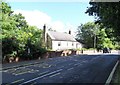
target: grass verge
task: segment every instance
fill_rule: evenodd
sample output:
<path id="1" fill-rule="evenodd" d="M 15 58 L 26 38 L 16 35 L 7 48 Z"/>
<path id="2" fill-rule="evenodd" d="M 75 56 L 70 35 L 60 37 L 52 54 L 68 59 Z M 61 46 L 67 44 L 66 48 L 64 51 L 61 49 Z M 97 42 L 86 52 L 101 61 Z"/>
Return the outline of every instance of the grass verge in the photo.
<path id="1" fill-rule="evenodd" d="M 120 85 L 120 63 L 119 61 L 118 67 L 117 67 L 115 72 L 111 81 L 111 85 Z"/>

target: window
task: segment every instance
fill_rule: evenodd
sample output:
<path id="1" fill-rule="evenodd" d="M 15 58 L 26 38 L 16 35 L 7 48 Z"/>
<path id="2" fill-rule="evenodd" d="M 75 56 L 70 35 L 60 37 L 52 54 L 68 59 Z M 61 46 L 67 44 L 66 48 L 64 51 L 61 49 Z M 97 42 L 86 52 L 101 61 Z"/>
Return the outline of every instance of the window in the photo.
<path id="1" fill-rule="evenodd" d="M 74 46 L 74 43 L 72 41 L 72 46 Z"/>
<path id="2" fill-rule="evenodd" d="M 58 46 L 61 46 L 61 42 L 58 42 Z"/>

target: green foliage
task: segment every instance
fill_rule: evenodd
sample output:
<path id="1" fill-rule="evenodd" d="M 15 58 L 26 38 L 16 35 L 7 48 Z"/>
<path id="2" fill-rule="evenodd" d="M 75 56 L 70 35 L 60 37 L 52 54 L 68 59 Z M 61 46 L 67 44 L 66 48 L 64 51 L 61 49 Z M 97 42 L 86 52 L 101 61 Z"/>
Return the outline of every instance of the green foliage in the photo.
<path id="1" fill-rule="evenodd" d="M 90 6 L 91 5 L 87 10 L 86 13 L 87 13 L 91 16 L 95 16 L 96 18 L 96 23 L 101 23 L 108 29 L 112 30 L 112 34 L 111 32 L 110 35 L 111 33 L 113 37 L 114 35 L 114 37 L 119 43 L 120 39 L 120 24 L 119 19 L 120 21 L 120 15 L 119 17 L 120 13 L 120 3 L 118 2 L 119 3 L 114 2 L 116 3 L 110 2 L 112 3 L 105 2 L 107 3 L 97 2 L 90 2 Z M 108 33 L 109 34 L 109 31 Z"/>
<path id="2" fill-rule="evenodd" d="M 93 40 L 95 36 L 96 35 L 97 35 L 99 29 L 96 29 L 100 26 L 94 24 L 93 22 L 89 22 L 85 24 L 78 27 L 77 31 L 77 35 L 76 36 L 77 40 L 83 43 L 84 44 L 86 48 L 93 48 L 94 47 L 93 44 L 94 46 L 94 41 Z"/>
<path id="3" fill-rule="evenodd" d="M 114 49 L 115 47 L 115 46 L 112 41 L 111 38 L 109 38 L 105 30 L 105 28 L 104 28 L 100 30 L 98 35 L 97 36 L 97 48 L 101 49 L 105 47 L 110 47 L 108 48 Z"/>
<path id="4" fill-rule="evenodd" d="M 48 51 L 44 48 L 40 47 L 33 44 L 29 41 L 28 41 L 24 48 L 26 48 L 24 50 L 19 52 L 19 56 L 23 59 L 35 59 L 39 57 L 41 56 L 39 55 L 42 55 L 46 53 Z M 29 53 L 28 51 L 29 49 Z"/>
<path id="5" fill-rule="evenodd" d="M 2 50 L 2 55 L 5 56 L 8 54 L 12 54 L 13 52 L 18 50 L 18 41 L 13 37 L 8 37 L 3 39 L 2 40 L 2 48 L 3 52 Z"/>
<path id="6" fill-rule="evenodd" d="M 82 49 L 77 49 L 75 50 L 82 51 L 82 50 L 85 51 L 90 50 L 94 50 L 94 48 L 87 48 L 89 49 L 85 48 L 80 48 Z"/>
<path id="7" fill-rule="evenodd" d="M 95 46 L 95 48 L 99 49 L 99 50 L 105 47 L 109 47 L 110 48 L 115 49 L 115 44 L 112 43 L 114 42 L 110 39 L 112 38 L 107 36 L 109 35 L 106 33 L 106 28 L 103 28 L 103 25 L 100 25 L 88 22 L 88 23 L 85 24 L 78 27 L 77 34 L 76 39 L 77 37 L 77 40 L 83 43 L 85 48 L 88 48 L 86 49 L 90 48 L 94 48 L 94 44 Z"/>
<path id="8" fill-rule="evenodd" d="M 20 14 L 15 14 L 13 18 L 15 22 L 18 22 L 16 24 L 17 28 L 21 29 L 22 28 L 27 28 L 28 26 L 24 16 L 21 15 L 23 14 L 18 13 Z"/>
<path id="9" fill-rule="evenodd" d="M 29 26 L 26 21 L 23 15 L 22 17 L 22 14 L 13 14 L 14 11 L 12 11 L 10 6 L 8 6 L 8 4 L 4 2 L 3 1 L 1 5 L 0 3 L 0 6 L 2 6 L 2 14 L 1 12 L 2 18 L 2 23 L 0 23 L 0 24 L 2 28 L 2 34 L 0 34 L 0 39 L 2 39 L 2 47 L 3 57 L 7 55 L 18 56 L 19 56 L 24 59 L 33 59 L 35 56 L 38 57 L 44 53 L 46 52 L 46 48 L 45 50 L 42 46 L 43 42 L 42 44 L 42 30 L 41 30 L 34 26 Z M 30 53 L 28 53 L 28 48 L 30 48 Z M 16 52 L 17 54 L 14 53 Z"/>

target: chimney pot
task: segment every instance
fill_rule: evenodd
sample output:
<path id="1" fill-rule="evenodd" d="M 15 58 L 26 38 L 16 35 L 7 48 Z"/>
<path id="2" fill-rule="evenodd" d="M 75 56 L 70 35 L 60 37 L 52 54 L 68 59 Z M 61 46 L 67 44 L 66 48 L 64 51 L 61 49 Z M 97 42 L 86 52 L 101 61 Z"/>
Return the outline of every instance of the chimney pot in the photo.
<path id="1" fill-rule="evenodd" d="M 44 23 L 43 30 L 43 40 L 46 46 L 46 25 Z"/>
<path id="2" fill-rule="evenodd" d="M 69 34 L 71 34 L 71 30 L 69 30 Z"/>

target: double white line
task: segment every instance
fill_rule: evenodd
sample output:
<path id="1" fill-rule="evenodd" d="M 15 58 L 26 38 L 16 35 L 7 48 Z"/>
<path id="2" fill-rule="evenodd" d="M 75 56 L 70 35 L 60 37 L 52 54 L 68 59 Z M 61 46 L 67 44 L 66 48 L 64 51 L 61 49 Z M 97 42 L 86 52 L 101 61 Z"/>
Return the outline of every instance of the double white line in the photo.
<path id="1" fill-rule="evenodd" d="M 64 69 L 60 69 L 49 73 L 35 78 L 28 81 L 24 82 L 18 85 L 22 85 L 28 83 L 29 83 L 38 79 L 51 75 L 59 72 L 63 70 Z"/>

